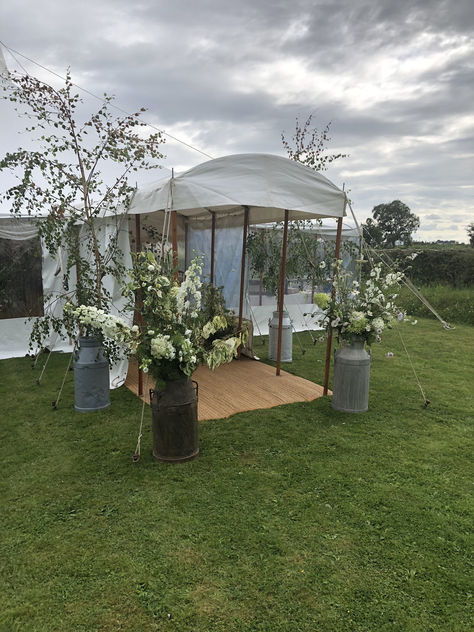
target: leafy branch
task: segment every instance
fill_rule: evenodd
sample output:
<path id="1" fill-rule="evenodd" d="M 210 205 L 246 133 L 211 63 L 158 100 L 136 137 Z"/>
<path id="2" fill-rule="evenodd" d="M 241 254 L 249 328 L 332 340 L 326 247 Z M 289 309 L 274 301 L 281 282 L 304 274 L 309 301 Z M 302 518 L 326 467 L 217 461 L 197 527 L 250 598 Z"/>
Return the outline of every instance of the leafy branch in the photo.
<path id="1" fill-rule="evenodd" d="M 161 146 L 164 141 L 160 133 L 148 134 L 140 117 L 145 108 L 129 115 L 114 117 L 111 111 L 113 97 L 106 95 L 98 110 L 85 117 L 80 117 L 84 109 L 83 101 L 76 92 L 68 69 L 63 87 L 56 88 L 32 76 L 9 72 L 7 81 L 3 83 L 4 98 L 10 101 L 20 116 L 28 118 L 30 123 L 25 130 L 40 147 L 30 150 L 21 148 L 0 158 L 0 171 L 8 171 L 15 176 L 18 182 L 3 192 L 2 199 L 9 202 L 12 216 L 29 216 L 42 219 L 38 223 L 39 233 L 54 259 L 62 248 L 66 253 L 66 265 L 63 282 L 64 288 L 69 288 L 71 272 L 75 269 L 75 303 L 91 305 L 106 309 L 111 305 L 111 297 L 104 286 L 104 277 L 110 275 L 120 280 L 124 273 L 117 237 L 113 237 L 107 246 L 102 245 L 99 233 L 103 214 L 123 216 L 135 188 L 128 180 L 132 172 L 157 168 L 162 157 Z M 32 333 L 35 341 L 40 347 L 50 328 L 72 334 L 72 324 L 65 315 L 57 318 L 48 313 Z"/>

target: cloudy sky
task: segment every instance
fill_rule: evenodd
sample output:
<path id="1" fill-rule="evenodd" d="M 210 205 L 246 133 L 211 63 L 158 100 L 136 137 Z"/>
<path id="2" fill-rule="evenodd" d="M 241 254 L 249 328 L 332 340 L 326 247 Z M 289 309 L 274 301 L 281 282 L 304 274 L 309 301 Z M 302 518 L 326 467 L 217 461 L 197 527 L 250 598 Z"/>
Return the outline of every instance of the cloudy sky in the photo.
<path id="1" fill-rule="evenodd" d="M 25 70 L 51 83 L 55 78 L 18 53 L 62 75 L 69 65 L 75 83 L 96 94 L 114 93 L 117 105 L 130 112 L 144 105 L 148 109 L 146 120 L 213 157 L 246 152 L 285 153 L 281 143 L 281 131 L 291 138 L 297 117 L 303 122 L 310 113 L 318 129 L 331 122 L 330 152 L 350 154 L 332 164 L 325 175 L 340 187 L 345 182 L 359 221 L 369 217 L 373 206 L 400 198 L 422 221 L 416 239 L 451 239 L 467 242 L 466 224 L 474 220 L 474 6 L 473 0 L 200 0 L 69 0 L 17 0 L 0 5 L 0 39 L 8 48 L 2 49 L 9 69 Z M 162 166 L 180 171 L 206 160 L 205 156 L 168 137 Z M 0 121 L 3 140 L 14 131 Z"/>

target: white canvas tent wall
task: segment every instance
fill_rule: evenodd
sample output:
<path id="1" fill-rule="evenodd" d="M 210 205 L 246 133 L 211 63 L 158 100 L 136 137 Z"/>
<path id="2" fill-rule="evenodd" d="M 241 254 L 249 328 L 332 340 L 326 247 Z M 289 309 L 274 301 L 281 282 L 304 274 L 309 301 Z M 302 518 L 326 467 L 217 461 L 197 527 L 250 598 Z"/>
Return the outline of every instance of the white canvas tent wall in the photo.
<path id="1" fill-rule="evenodd" d="M 52 312 L 56 315 L 61 314 L 62 304 L 55 299 L 62 293 L 66 254 L 63 250 L 53 259 L 44 244 L 42 244 L 42 274 L 43 296 L 51 295 L 51 299 L 47 300 L 44 305 L 45 312 Z M 32 326 L 32 322 L 22 317 L 17 318 L 0 318 L 0 358 L 17 357 L 24 356 L 28 351 L 28 342 Z M 4 202 L 0 207 L 0 239 L 24 240 L 36 237 L 38 224 L 42 217 L 47 215 L 47 210 L 33 218 L 28 215 L 12 218 L 8 205 Z M 124 256 L 123 263 L 128 269 L 131 265 L 128 225 L 118 216 L 110 213 L 99 219 L 102 246 L 105 248 L 109 240 L 117 234 L 117 222 L 120 222 L 119 239 L 119 246 Z M 105 278 L 104 283 L 113 296 L 113 313 L 122 313 L 124 302 L 120 289 L 115 279 Z M 124 361 L 113 366 L 110 373 L 111 388 L 115 388 L 125 381 L 128 362 Z M 8 102 L 0 100 L 0 113 L 4 122 L 11 123 L 11 128 L 15 129 L 17 125 L 18 115 Z M 57 351 L 68 351 L 72 350 L 71 341 L 62 339 L 53 332 L 47 344 L 49 349 Z M 6 65 L 0 45 L 0 87 L 9 83 Z M 17 183 L 15 177 L 7 173 L 2 173 L 2 189 L 5 190 Z M 3 151 L 17 151 L 17 142 L 12 137 L 7 139 L 10 145 L 3 143 Z M 29 151 L 28 140 L 24 139 L 21 145 Z M 74 269 L 70 279 L 71 289 L 74 285 Z"/>
<path id="2" fill-rule="evenodd" d="M 66 267 L 66 253 L 60 250 L 55 258 L 52 258 L 46 246 L 42 242 L 42 276 L 45 313 L 52 313 L 56 316 L 62 314 L 63 302 L 57 299 L 63 292 L 63 272 Z M 28 354 L 28 343 L 33 321 L 26 318 L 0 318 L 0 358 L 20 357 Z M 38 222 L 41 222 L 41 217 L 33 218 L 27 216 L 12 218 L 7 210 L 1 209 L 0 214 L 0 239 L 21 240 L 32 239 L 38 235 Z M 109 216 L 97 220 L 99 237 L 103 248 L 118 232 L 118 243 L 123 255 L 123 263 L 127 268 L 131 266 L 130 250 L 128 228 L 126 222 L 122 222 L 120 216 Z M 124 300 L 119 286 L 114 278 L 104 278 L 104 284 L 111 293 L 114 313 L 123 315 Z M 117 363 L 110 369 L 110 388 L 116 388 L 125 382 L 128 364 L 125 360 Z M 47 344 L 48 349 L 55 351 L 72 351 L 71 340 L 60 338 L 56 333 L 52 332 Z M 75 273 L 73 269 L 70 278 L 70 290 L 74 288 Z"/>

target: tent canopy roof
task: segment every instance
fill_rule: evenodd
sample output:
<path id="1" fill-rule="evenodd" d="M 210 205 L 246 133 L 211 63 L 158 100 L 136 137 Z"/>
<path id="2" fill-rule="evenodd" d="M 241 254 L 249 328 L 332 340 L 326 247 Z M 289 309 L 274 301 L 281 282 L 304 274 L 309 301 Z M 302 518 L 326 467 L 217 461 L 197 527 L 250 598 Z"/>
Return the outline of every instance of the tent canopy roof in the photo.
<path id="1" fill-rule="evenodd" d="M 290 219 L 308 219 L 322 217 L 343 217 L 345 213 L 345 193 L 322 175 L 299 163 L 283 157 L 267 154 L 236 154 L 208 161 L 172 178 L 164 178 L 136 191 L 129 210 L 130 214 L 143 214 L 169 209 L 188 217 L 209 217 L 209 211 L 224 214 L 240 211 L 243 206 L 249 206 L 252 223 L 262 223 L 282 220 L 284 210 L 290 211 Z"/>

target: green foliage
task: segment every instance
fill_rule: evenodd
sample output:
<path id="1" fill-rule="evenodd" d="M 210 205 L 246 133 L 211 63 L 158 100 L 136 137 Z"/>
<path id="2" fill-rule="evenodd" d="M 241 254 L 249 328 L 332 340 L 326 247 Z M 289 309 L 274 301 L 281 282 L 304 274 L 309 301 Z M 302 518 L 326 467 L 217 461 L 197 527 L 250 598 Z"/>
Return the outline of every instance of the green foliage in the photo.
<path id="1" fill-rule="evenodd" d="M 382 230 L 378 224 L 372 218 L 368 218 L 365 224 L 362 224 L 363 236 L 365 242 L 370 246 L 374 247 L 378 247 L 382 244 L 383 240 L 383 235 Z"/>
<path id="2" fill-rule="evenodd" d="M 380 252 L 381 256 L 388 255 L 392 261 L 398 260 L 412 282 L 421 285 L 439 284 L 452 286 L 458 288 L 474 286 L 474 251 L 470 248 L 463 247 L 449 248 L 417 248 L 406 248 L 391 249 Z M 416 254 L 415 259 L 411 257 Z"/>
<path id="3" fill-rule="evenodd" d="M 206 363 L 212 370 L 224 362 L 231 362 L 241 342 L 241 336 L 234 336 L 233 319 L 225 308 L 219 290 L 207 292 L 207 301 L 202 312 L 201 276 L 202 272 L 202 261 L 198 256 L 190 264 L 181 283 L 174 279 L 174 272 L 168 260 L 157 261 L 152 251 L 136 253 L 130 276 L 130 282 L 125 286 L 124 293 L 130 300 L 129 307 L 139 313 L 138 324 L 130 329 L 131 350 L 137 357 L 144 372 L 150 372 L 156 380 L 169 380 L 192 374 L 199 364 Z M 211 319 L 205 318 L 215 311 Z"/>
<path id="4" fill-rule="evenodd" d="M 158 148 L 162 142 L 161 133 L 144 136 L 139 118 L 143 111 L 115 118 L 111 111 L 112 97 L 105 95 L 99 110 L 87 118 L 81 118 L 83 102 L 75 92 L 71 77 L 68 71 L 64 87 L 57 89 L 32 76 L 8 73 L 9 81 L 2 84 L 5 98 L 12 102 L 18 113 L 33 122 L 27 129 L 38 150 L 19 149 L 15 152 L 6 154 L 0 161 L 0 170 L 8 170 L 17 177 L 19 183 L 4 192 L 2 197 L 11 204 L 12 216 L 29 215 L 42 218 L 47 210 L 47 215 L 38 225 L 40 234 L 54 259 L 61 247 L 67 254 L 67 262 L 64 274 L 64 297 L 76 305 L 84 304 L 109 309 L 112 299 L 103 282 L 104 278 L 110 276 L 120 279 L 124 273 L 117 238 L 120 223 L 117 219 L 117 233 L 103 249 L 99 234 L 101 218 L 104 214 L 121 214 L 127 209 L 135 185 L 128 180 L 133 171 L 158 167 L 152 161 L 163 157 Z M 48 314 L 34 325 L 31 344 L 41 347 L 51 328 L 75 338 L 74 323 L 69 319 Z"/>
<path id="5" fill-rule="evenodd" d="M 459 323 L 464 324 L 474 325 L 474 287 L 460 288 L 455 288 L 445 285 L 429 285 L 419 287 L 422 294 L 439 315 L 444 320 L 450 324 L 455 324 Z M 407 288 L 402 287 L 397 300 L 402 308 L 412 315 L 420 317 L 435 318 L 431 311 Z"/>
<path id="6" fill-rule="evenodd" d="M 217 287 L 210 283 L 206 283 L 202 285 L 201 292 L 201 315 L 204 322 L 209 322 L 216 316 L 224 317 L 229 323 L 233 323 L 234 319 L 234 312 L 230 310 L 226 307 L 225 300 L 223 294 L 223 287 Z"/>
<path id="7" fill-rule="evenodd" d="M 297 220 L 288 223 L 287 257 L 286 262 L 286 278 L 296 282 L 299 289 L 303 289 L 306 285 L 322 285 L 330 281 L 329 275 L 335 252 L 335 241 L 322 239 L 316 231 L 318 225 L 306 220 Z M 279 293 L 279 279 L 281 262 L 283 223 L 278 223 L 265 230 L 256 230 L 249 233 L 247 241 L 247 249 L 251 274 L 258 276 L 262 275 L 263 289 L 275 296 Z M 341 257 L 348 253 L 354 256 L 359 252 L 356 245 L 349 241 L 342 241 L 341 246 Z"/>
<path id="8" fill-rule="evenodd" d="M 372 213 L 374 220 L 369 220 L 363 225 L 364 237 L 370 245 L 388 248 L 395 247 L 397 241 L 402 241 L 406 246 L 412 242 L 412 233 L 418 229 L 420 224 L 419 218 L 411 212 L 408 206 L 399 200 L 395 200 L 390 203 L 377 205 L 373 208 Z"/>
<path id="9" fill-rule="evenodd" d="M 467 244 L 459 243 L 453 240 L 439 240 L 432 242 L 414 240 L 409 247 L 418 251 L 426 249 L 431 250 L 448 250 L 465 249 Z"/>
<path id="10" fill-rule="evenodd" d="M 242 330 L 238 331 L 238 319 L 233 311 L 227 308 L 223 294 L 223 287 L 217 287 L 210 283 L 207 283 L 202 285 L 201 293 L 202 295 L 201 312 L 200 316 L 203 323 L 208 323 L 213 321 L 217 317 L 226 320 L 227 326 L 211 334 L 208 339 L 211 342 L 219 338 L 230 336 L 236 336 L 242 333 L 242 340 L 244 344 L 248 338 L 248 327 L 244 320 L 242 324 Z"/>
<path id="11" fill-rule="evenodd" d="M 469 239 L 470 246 L 473 247 L 474 247 L 474 222 L 471 222 L 467 227 L 467 231 Z"/>
<path id="12" fill-rule="evenodd" d="M 374 266 L 367 277 L 360 282 L 354 279 L 352 275 L 343 268 L 342 261 L 338 260 L 333 264 L 334 274 L 333 282 L 334 292 L 329 299 L 327 294 L 315 294 L 314 302 L 321 311 L 314 314 L 315 322 L 324 329 L 326 333 L 333 332 L 339 340 L 351 340 L 355 336 L 363 338 L 368 345 L 381 341 L 382 333 L 386 327 L 390 328 L 395 320 L 410 320 L 400 309 L 395 302 L 403 274 L 399 272 L 382 271 L 382 264 Z"/>
<path id="13" fill-rule="evenodd" d="M 28 359 L 0 360 L 0 399 L 2 407 L 0 454 L 2 465 L 0 528 L 2 554 L 0 630 L 47 632 L 108 630 L 188 632 L 464 632 L 472 628 L 472 588 L 469 573 L 473 515 L 472 490 L 473 328 L 462 326 L 448 332 L 430 320 L 402 332 L 430 403 L 426 410 L 396 331 L 388 332 L 383 345 L 373 345 L 369 411 L 358 416 L 332 411 L 329 398 L 234 415 L 231 419 L 200 422 L 200 457 L 183 465 L 159 464 L 152 459 L 151 414 L 146 407 L 141 457 L 137 467 L 132 460 L 143 403 L 124 387 L 111 392 L 110 408 L 84 415 L 74 411 L 72 377 L 69 373 L 59 410 L 47 410 L 69 361 L 68 355 L 52 353 L 41 388 L 35 386 Z M 294 336 L 294 362 L 284 368 L 321 384 L 326 346 L 312 344 L 309 335 L 297 334 L 307 351 L 302 357 Z M 255 341 L 260 355 L 266 357 L 267 347 Z"/>

